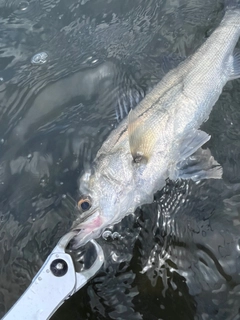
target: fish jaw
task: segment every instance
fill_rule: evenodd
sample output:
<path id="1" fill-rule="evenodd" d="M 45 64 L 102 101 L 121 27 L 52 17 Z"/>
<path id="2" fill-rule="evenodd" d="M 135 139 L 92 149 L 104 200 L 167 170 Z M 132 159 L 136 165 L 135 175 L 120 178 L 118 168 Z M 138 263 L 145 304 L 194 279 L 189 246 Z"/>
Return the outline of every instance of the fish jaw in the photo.
<path id="1" fill-rule="evenodd" d="M 73 231 L 78 231 L 77 235 L 73 238 L 72 243 L 72 245 L 71 245 L 73 249 L 76 249 L 84 245 L 89 241 L 100 236 L 105 225 L 107 225 L 106 221 L 101 214 L 100 211 L 96 211 L 84 221 L 80 223 L 73 228 Z"/>
<path id="2" fill-rule="evenodd" d="M 139 203 L 134 203 L 134 206 L 130 204 L 134 197 L 130 196 L 124 199 L 121 203 L 116 203 L 112 206 L 106 208 L 106 205 L 102 207 L 101 206 L 81 222 L 72 227 L 72 231 L 78 231 L 77 235 L 73 238 L 71 246 L 74 250 L 84 245 L 89 241 L 96 238 L 100 237 L 103 232 L 106 228 L 119 222 L 123 219 L 123 217 L 131 213 L 135 210 Z M 104 202 L 103 198 L 101 202 Z"/>

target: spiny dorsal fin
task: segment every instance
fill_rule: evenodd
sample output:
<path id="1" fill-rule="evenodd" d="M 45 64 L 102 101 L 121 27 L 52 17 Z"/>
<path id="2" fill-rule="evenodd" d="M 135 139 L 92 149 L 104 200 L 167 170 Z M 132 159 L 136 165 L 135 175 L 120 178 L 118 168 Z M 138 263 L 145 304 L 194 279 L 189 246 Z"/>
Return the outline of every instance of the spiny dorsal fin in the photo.
<path id="1" fill-rule="evenodd" d="M 137 117 L 135 112 L 136 111 L 132 110 L 129 112 L 128 119 L 128 132 L 130 149 L 134 162 L 139 162 L 148 161 L 152 153 L 154 147 L 155 141 L 154 135 L 151 129 L 151 127 L 147 126 L 146 125 L 146 120 L 144 116 L 144 115 Z"/>

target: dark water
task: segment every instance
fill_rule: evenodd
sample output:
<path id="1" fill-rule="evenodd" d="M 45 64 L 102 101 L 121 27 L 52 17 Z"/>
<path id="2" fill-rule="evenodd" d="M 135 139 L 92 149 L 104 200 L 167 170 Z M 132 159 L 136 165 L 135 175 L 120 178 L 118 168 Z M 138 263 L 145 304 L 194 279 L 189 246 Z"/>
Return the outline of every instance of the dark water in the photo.
<path id="1" fill-rule="evenodd" d="M 25 1 L 1 0 L 0 5 L 0 232 L 0 317 L 4 314 L 21 295 L 61 236 L 68 231 L 77 214 L 73 207 L 78 195 L 78 179 L 82 170 L 92 159 L 108 134 L 127 113 L 130 107 L 134 107 L 164 74 L 196 49 L 218 24 L 223 14 L 223 1 L 173 0 L 169 1 L 145 0 L 92 0 L 66 1 L 41 0 Z M 119 234 L 117 238 L 98 239 L 105 252 L 106 261 L 96 277 L 62 306 L 52 319 L 165 319 L 240 319 L 240 140 L 239 81 L 235 80 L 227 85 L 203 129 L 213 136 L 208 144 L 215 158 L 223 167 L 224 176 L 220 182 L 212 180 L 195 183 L 190 181 L 168 182 L 165 188 L 157 193 L 153 204 L 145 206 L 110 230 Z M 34 55 L 42 52 L 41 57 Z"/>

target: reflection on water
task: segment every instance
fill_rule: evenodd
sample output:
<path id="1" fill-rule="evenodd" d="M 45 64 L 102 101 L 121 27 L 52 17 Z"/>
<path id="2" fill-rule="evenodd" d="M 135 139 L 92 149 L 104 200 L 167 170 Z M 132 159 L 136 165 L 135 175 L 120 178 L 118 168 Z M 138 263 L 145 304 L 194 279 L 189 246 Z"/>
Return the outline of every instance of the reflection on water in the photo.
<path id="1" fill-rule="evenodd" d="M 4 1 L 0 3 L 0 208 L 0 317 L 6 312 L 26 288 L 60 237 L 68 231 L 77 214 L 74 209 L 79 175 L 82 169 L 89 164 L 107 135 L 127 113 L 130 108 L 135 106 L 163 75 L 195 50 L 213 30 L 223 15 L 223 1 L 174 0 L 170 1 L 119 0 L 39 1 Z M 227 85 L 203 129 L 213 136 L 208 145 L 215 158 L 223 167 L 224 175 L 221 181 L 212 180 L 195 183 L 190 181 L 168 182 L 165 188 L 157 193 L 153 204 L 144 206 L 105 233 L 105 237 L 98 240 L 104 249 L 106 260 L 101 270 L 94 279 L 62 306 L 52 319 L 207 319 L 239 319 L 240 271 L 240 196 L 239 81 L 235 80 Z"/>

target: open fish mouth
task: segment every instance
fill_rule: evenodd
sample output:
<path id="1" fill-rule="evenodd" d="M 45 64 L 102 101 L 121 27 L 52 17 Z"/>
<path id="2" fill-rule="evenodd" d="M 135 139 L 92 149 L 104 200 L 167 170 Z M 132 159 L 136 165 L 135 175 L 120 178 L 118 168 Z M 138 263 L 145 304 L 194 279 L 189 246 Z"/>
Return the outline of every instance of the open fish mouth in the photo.
<path id="1" fill-rule="evenodd" d="M 77 233 L 75 237 L 72 240 L 71 246 L 74 250 L 84 245 L 89 241 L 101 235 L 101 233 L 104 227 L 104 222 L 105 222 L 98 208 L 95 209 L 95 210 L 90 213 L 86 214 L 83 218 L 82 216 L 78 221 L 75 221 L 72 231 Z"/>

